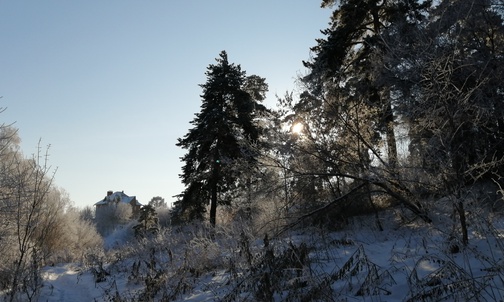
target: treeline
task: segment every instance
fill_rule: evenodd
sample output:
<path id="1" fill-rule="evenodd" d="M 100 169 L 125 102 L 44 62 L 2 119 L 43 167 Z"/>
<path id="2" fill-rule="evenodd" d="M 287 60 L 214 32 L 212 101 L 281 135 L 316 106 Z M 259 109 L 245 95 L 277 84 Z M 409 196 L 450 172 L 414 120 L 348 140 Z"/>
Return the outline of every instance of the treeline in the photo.
<path id="1" fill-rule="evenodd" d="M 299 77 L 299 94 L 288 93 L 278 98 L 278 108 L 269 111 L 261 103 L 268 88 L 265 79 L 255 75 L 247 76 L 240 66 L 229 62 L 226 52 L 222 52 L 216 62 L 208 67 L 206 84 L 202 84 L 202 106 L 192 123 L 193 127 L 177 144 L 188 151 L 182 160 L 185 164 L 180 178 L 187 188 L 178 196 L 173 216 L 176 221 L 207 219 L 215 226 L 217 205 L 222 205 L 222 213 L 231 212 L 250 218 L 260 212 L 270 215 L 269 221 L 292 224 L 317 222 L 328 226 L 342 224 L 348 215 L 377 211 L 381 206 L 400 205 L 425 222 L 431 222 L 430 201 L 433 197 L 448 196 L 452 199 L 463 244 L 467 244 L 464 197 L 470 192 L 485 206 L 500 200 L 501 177 L 504 173 L 504 92 L 502 80 L 504 76 L 504 49 L 503 2 L 499 0 L 412 1 L 326 0 L 321 5 L 333 11 L 329 26 L 311 49 L 311 58 L 304 62 L 307 72 Z"/>

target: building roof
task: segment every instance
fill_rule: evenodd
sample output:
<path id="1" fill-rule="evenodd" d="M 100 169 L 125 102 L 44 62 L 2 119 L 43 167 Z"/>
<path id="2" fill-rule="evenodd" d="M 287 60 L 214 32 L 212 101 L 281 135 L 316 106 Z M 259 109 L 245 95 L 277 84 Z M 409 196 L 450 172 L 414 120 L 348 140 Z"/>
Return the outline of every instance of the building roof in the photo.
<path id="1" fill-rule="evenodd" d="M 118 191 L 107 195 L 103 200 L 101 200 L 94 204 L 95 206 L 98 205 L 105 205 L 113 201 L 117 202 L 121 202 L 129 204 L 134 200 L 136 205 L 141 206 L 141 202 L 140 204 L 136 199 L 136 196 L 130 196 L 126 195 L 123 191 L 120 192 Z"/>

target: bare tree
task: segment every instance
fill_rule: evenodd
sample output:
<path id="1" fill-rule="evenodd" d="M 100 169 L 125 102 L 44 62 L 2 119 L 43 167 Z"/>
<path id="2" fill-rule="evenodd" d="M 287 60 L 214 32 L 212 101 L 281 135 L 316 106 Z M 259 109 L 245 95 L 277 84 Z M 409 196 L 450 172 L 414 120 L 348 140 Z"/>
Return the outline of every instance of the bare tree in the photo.
<path id="1" fill-rule="evenodd" d="M 48 148 L 44 154 L 39 144 L 37 152 L 31 159 L 24 159 L 18 154 L 12 157 L 13 161 L 8 163 L 9 174 L 5 175 L 8 186 L 4 187 L 4 199 L 8 204 L 10 214 L 14 221 L 14 228 L 13 233 L 16 240 L 15 260 L 12 266 L 12 278 L 9 286 L 10 290 L 9 301 L 14 301 L 22 285 L 27 300 L 34 300 L 41 284 L 39 269 L 42 264 L 41 249 L 40 242 L 44 240 L 44 234 L 39 233 L 39 229 L 44 223 L 47 213 L 44 209 L 47 195 L 51 187 L 54 174 L 50 174 L 52 169 L 48 164 Z"/>
<path id="2" fill-rule="evenodd" d="M 165 199 L 159 196 L 155 196 L 150 200 L 148 204 L 156 209 L 162 208 L 166 208 L 167 206 Z"/>
<path id="3" fill-rule="evenodd" d="M 85 207 L 79 211 L 79 216 L 81 220 L 88 221 L 94 221 L 95 216 L 93 208 L 91 206 L 87 206 Z"/>

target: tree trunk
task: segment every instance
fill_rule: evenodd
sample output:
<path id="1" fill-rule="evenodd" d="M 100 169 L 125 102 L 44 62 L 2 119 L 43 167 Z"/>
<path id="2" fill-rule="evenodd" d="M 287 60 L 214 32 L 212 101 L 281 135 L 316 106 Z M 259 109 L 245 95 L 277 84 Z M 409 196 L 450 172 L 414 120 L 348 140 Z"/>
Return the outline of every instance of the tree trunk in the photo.
<path id="1" fill-rule="evenodd" d="M 387 147 L 388 149 L 388 160 L 392 173 L 396 172 L 398 158 L 396 137 L 394 132 L 395 124 L 392 106 L 390 102 L 388 102 L 385 120 L 386 126 Z"/>
<path id="2" fill-rule="evenodd" d="M 380 231 L 384 231 L 384 230 L 379 218 L 378 210 L 373 201 L 373 199 L 371 193 L 371 184 L 369 183 L 367 183 L 365 187 L 366 189 L 366 194 L 371 207 L 375 214 L 376 223 L 379 230 Z"/>
<path id="3" fill-rule="evenodd" d="M 395 123 L 392 105 L 389 91 L 387 88 L 381 95 L 381 101 L 386 101 L 385 116 L 385 127 L 387 144 L 388 154 L 388 162 L 392 173 L 396 175 L 397 159 L 398 159 L 397 150 L 396 139 L 394 130 L 395 126 Z M 371 13 L 373 18 L 373 28 L 375 32 L 375 35 L 379 35 L 381 31 L 380 13 L 379 15 L 380 6 L 379 8 L 374 2 L 371 9 Z"/>
<path id="4" fill-rule="evenodd" d="M 216 216 L 217 202 L 219 175 L 220 164 L 216 160 L 214 164 L 213 175 L 211 192 L 210 211 L 210 222 L 212 226 L 216 226 Z"/>
<path id="5" fill-rule="evenodd" d="M 464 247 L 468 245 L 468 231 L 467 227 L 465 211 L 463 203 L 460 199 L 456 206 L 457 211 L 459 216 L 461 228 L 462 236 L 462 243 Z"/>

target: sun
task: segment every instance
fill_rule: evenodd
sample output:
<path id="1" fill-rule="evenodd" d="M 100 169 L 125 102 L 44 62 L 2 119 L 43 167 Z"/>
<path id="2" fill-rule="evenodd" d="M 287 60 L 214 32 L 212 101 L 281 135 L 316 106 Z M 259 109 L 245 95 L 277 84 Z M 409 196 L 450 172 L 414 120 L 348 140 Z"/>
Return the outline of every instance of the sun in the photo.
<path id="1" fill-rule="evenodd" d="M 304 127 L 302 123 L 297 122 L 293 124 L 291 128 L 292 133 L 297 134 L 301 134 L 303 130 Z"/>

